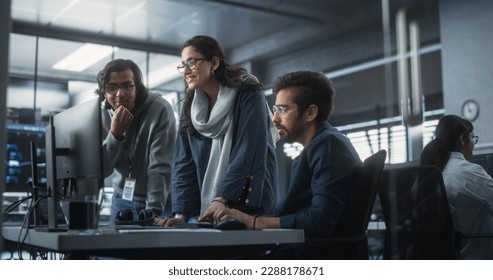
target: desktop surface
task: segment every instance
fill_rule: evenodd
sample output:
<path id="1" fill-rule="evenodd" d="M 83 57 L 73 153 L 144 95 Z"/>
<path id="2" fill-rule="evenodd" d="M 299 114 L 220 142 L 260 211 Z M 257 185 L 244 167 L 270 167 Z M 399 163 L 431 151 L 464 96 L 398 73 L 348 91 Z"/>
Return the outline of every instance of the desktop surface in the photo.
<path id="1" fill-rule="evenodd" d="M 137 259 L 152 259 L 156 258 L 165 259 L 200 258 L 200 252 L 210 255 L 213 250 L 217 255 L 212 258 L 221 258 L 230 254 L 245 252 L 282 244 L 304 243 L 304 231 L 287 229 L 257 230 L 221 230 L 210 228 L 164 228 L 150 227 L 140 228 L 105 226 L 101 226 L 97 229 L 89 230 L 69 230 L 62 232 L 52 232 L 44 230 L 29 229 L 26 233 L 26 229 L 19 226 L 7 226 L 2 228 L 2 234 L 7 241 L 18 242 L 20 236 L 26 236 L 24 244 L 62 253 L 71 252 L 84 252 L 89 255 L 110 256 Z"/>

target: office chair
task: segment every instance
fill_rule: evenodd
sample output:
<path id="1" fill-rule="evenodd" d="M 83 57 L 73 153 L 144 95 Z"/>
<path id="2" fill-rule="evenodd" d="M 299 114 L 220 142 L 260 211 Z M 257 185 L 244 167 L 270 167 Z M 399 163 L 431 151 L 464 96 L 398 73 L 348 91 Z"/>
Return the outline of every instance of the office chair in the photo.
<path id="1" fill-rule="evenodd" d="M 391 167 L 383 171 L 382 181 L 379 187 L 378 191 L 385 223 L 384 259 L 457 259 L 457 236 L 454 229 L 442 176 L 440 169 L 434 166 L 407 166 L 405 167 Z"/>
<path id="2" fill-rule="evenodd" d="M 367 230 L 376 196 L 379 182 L 383 169 L 387 154 L 386 150 L 381 150 L 366 159 L 363 164 L 364 184 L 356 184 L 349 186 L 345 201 L 342 215 L 339 222 L 334 230 L 333 236 L 328 238 L 309 238 L 306 243 L 310 246 L 323 246 L 328 251 L 327 258 L 338 259 L 369 259 Z"/>

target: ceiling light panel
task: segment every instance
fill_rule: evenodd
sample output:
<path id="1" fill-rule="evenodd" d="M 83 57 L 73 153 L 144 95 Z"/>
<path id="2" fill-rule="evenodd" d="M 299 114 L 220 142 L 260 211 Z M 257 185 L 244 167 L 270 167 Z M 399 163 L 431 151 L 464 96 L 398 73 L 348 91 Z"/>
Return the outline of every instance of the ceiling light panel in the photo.
<path id="1" fill-rule="evenodd" d="M 80 72 L 86 69 L 92 65 L 110 56 L 114 52 L 114 47 L 101 45 L 93 44 L 86 43 L 81 47 L 74 52 L 65 57 L 52 66 L 54 69 L 71 71 Z"/>

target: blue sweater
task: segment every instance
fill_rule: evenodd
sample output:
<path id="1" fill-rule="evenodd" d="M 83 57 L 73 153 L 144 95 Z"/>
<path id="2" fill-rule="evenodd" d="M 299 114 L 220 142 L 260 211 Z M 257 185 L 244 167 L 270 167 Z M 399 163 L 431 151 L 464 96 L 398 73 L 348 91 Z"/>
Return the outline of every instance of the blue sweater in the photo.
<path id="1" fill-rule="evenodd" d="M 246 205 L 236 205 L 242 210 L 251 214 L 257 213 L 264 214 L 272 213 L 275 205 L 275 199 L 277 195 L 277 162 L 272 138 L 269 132 L 269 124 L 270 120 L 264 94 L 250 90 L 245 90 L 238 93 L 234 109 L 234 134 L 230 157 L 224 180 L 220 185 L 215 196 L 225 197 L 229 202 L 234 204 L 239 198 L 247 176 L 253 176 L 251 183 L 252 190 L 248 195 L 248 201 Z M 200 193 L 209 158 L 212 140 L 201 135 L 197 137 L 191 136 L 187 131 L 185 123 L 181 120 L 175 150 L 175 162 L 172 174 L 172 211 L 184 213 L 193 216 L 200 214 Z"/>
<path id="2" fill-rule="evenodd" d="M 292 166 L 290 187 L 285 199 L 277 208 L 276 215 L 280 217 L 281 228 L 287 228 L 304 229 L 306 237 L 329 237 L 342 214 L 345 188 L 348 184 L 357 183 L 361 178 L 355 178 L 355 172 L 361 170 L 362 163 L 357 153 L 347 137 L 329 124 L 324 124 L 317 131 L 314 137 L 301 153 L 299 157 L 295 159 Z"/>

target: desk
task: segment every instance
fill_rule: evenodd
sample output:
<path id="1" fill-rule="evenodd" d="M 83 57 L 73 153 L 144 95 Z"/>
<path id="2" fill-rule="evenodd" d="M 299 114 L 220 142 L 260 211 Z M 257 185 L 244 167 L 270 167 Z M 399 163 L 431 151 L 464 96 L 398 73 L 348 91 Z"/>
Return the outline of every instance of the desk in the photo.
<path id="1" fill-rule="evenodd" d="M 249 254 L 273 247 L 279 244 L 304 243 L 304 231 L 287 229 L 226 231 L 211 229 L 149 229 L 138 231 L 117 230 L 112 227 L 101 227 L 96 230 L 57 232 L 40 231 L 29 229 L 24 244 L 29 246 L 38 247 L 44 250 L 76 255 L 77 257 L 92 256 L 115 257 L 129 259 L 174 259 L 229 258 L 236 255 Z M 21 226 L 5 226 L 2 231 L 3 237 L 7 240 L 17 243 Z M 27 229 L 23 229 L 23 235 Z"/>

